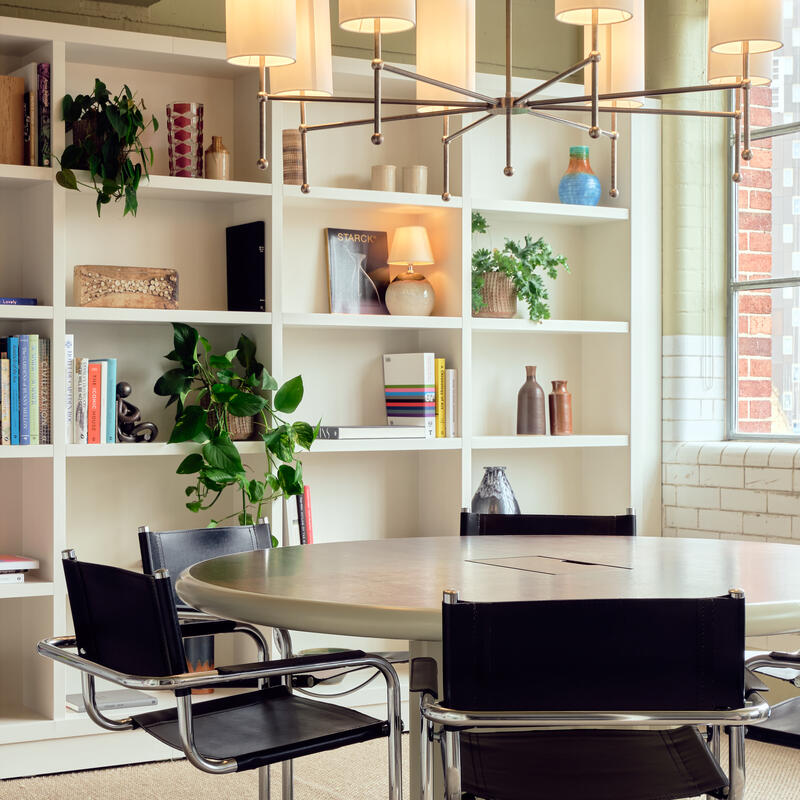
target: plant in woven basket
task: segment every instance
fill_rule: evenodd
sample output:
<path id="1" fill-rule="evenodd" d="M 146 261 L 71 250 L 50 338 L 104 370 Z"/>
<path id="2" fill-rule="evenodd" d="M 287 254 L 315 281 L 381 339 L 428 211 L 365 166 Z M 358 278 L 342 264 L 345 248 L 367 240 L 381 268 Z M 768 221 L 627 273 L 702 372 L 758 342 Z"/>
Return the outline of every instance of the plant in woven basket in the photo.
<path id="1" fill-rule="evenodd" d="M 280 385 L 257 360 L 255 343 L 242 333 L 236 348 L 221 355 L 212 354 L 210 343 L 189 325 L 174 322 L 174 349 L 165 357 L 179 364 L 160 377 L 154 387 L 155 394 L 169 398 L 166 406 L 176 404 L 175 424 L 169 439 L 169 443 L 196 442 L 199 450 L 185 457 L 176 470 L 178 474 L 194 476 L 194 484 L 186 487 L 186 508 L 196 513 L 213 507 L 229 486 L 241 495 L 241 510 L 211 521 L 211 527 L 235 517 L 241 525 L 250 524 L 262 516 L 262 508 L 277 498 L 301 494 L 303 490 L 302 464 L 297 460 L 298 448 L 309 450 L 320 428 L 301 421 L 289 422 L 280 415 L 295 412 L 303 397 L 303 381 L 299 375 Z M 266 459 L 265 470 L 253 470 L 243 463 L 231 435 L 231 420 L 256 417 Z M 274 391 L 271 400 L 264 395 Z"/>
<path id="2" fill-rule="evenodd" d="M 506 276 L 511 283 L 517 298 L 528 303 L 529 317 L 533 322 L 550 318 L 549 295 L 544 279 L 545 275 L 551 279 L 557 279 L 559 266 L 569 273 L 567 261 L 564 255 L 554 255 L 552 248 L 541 237 L 535 241 L 531 235 L 525 235 L 522 243 L 506 238 L 502 249 L 479 248 L 472 253 L 472 313 L 478 313 L 487 308 L 487 278 L 494 274 Z M 489 227 L 486 218 L 477 212 L 472 212 L 472 234 L 486 234 Z M 512 316 L 512 313 L 497 313 L 496 316 Z"/>
<path id="3" fill-rule="evenodd" d="M 97 212 L 99 217 L 103 205 L 124 198 L 123 216 L 129 213 L 135 216 L 138 208 L 137 191 L 142 175 L 149 178 L 148 168 L 153 162 L 153 148 L 144 146 L 140 137 L 152 124 L 153 132 L 158 131 L 158 123 L 154 115 L 146 123 L 144 117 L 145 103 L 137 99 L 126 84 L 119 94 L 112 97 L 104 83 L 97 78 L 91 94 L 66 95 L 62 102 L 62 112 L 67 131 L 73 131 L 73 144 L 67 146 L 59 160 L 61 168 L 56 175 L 57 182 L 64 188 L 78 191 L 80 185 L 97 191 Z M 77 180 L 74 169 L 88 169 L 91 183 Z M 130 156 L 138 159 L 134 164 Z"/>

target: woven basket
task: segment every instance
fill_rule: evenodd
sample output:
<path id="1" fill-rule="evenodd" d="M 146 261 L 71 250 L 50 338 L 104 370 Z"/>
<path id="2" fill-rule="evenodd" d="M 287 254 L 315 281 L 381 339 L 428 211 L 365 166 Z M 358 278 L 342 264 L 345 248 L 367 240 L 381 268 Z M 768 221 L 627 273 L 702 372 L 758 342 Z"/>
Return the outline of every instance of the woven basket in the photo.
<path id="1" fill-rule="evenodd" d="M 254 421 L 253 417 L 240 417 L 227 414 L 227 426 L 230 437 L 234 441 L 243 441 L 248 440 L 253 436 L 254 428 Z M 217 416 L 216 412 L 211 410 L 208 416 L 208 425 L 213 429 L 217 423 Z M 205 408 L 208 408 L 208 400 L 204 397 L 201 401 L 201 405 Z"/>
<path id="2" fill-rule="evenodd" d="M 485 273 L 485 281 L 481 293 L 483 299 L 486 304 L 484 308 L 475 313 L 475 317 L 488 318 L 512 318 L 516 312 L 517 306 L 516 290 L 512 281 L 506 274 L 496 272 Z"/>

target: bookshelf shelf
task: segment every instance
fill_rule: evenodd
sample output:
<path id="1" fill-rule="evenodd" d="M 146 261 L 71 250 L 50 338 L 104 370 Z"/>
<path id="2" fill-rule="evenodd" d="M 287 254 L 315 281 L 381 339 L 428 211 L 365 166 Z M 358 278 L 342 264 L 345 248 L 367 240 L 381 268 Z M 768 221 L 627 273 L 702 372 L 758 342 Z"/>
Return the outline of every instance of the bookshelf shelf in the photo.
<path id="1" fill-rule="evenodd" d="M 388 211 L 398 214 L 408 214 L 431 208 L 452 209 L 462 209 L 462 198 L 454 197 L 448 202 L 443 201 L 439 195 L 390 192 L 320 186 L 313 186 L 309 194 L 303 194 L 298 186 L 285 186 L 283 190 L 286 204 L 291 207 L 304 207 L 308 208 L 323 207 L 344 203 L 365 204 L 376 206 L 386 206 Z"/>
<path id="2" fill-rule="evenodd" d="M 0 583 L 0 600 L 15 598 L 42 597 L 53 596 L 54 592 L 54 586 L 53 582 L 41 581 L 34 578 L 28 578 L 26 575 L 26 579 L 23 583 L 9 584 L 4 584 Z"/>
<path id="3" fill-rule="evenodd" d="M 431 452 L 458 451 L 462 449 L 462 438 L 439 438 L 437 439 L 395 439 L 319 440 L 314 443 L 310 452 L 303 455 L 304 459 L 317 454 L 341 453 L 400 452 Z"/>
<path id="4" fill-rule="evenodd" d="M 64 310 L 67 322 L 96 323 L 155 323 L 168 324 L 174 322 L 182 322 L 192 325 L 218 325 L 235 326 L 270 325 L 272 315 L 268 312 L 241 312 L 194 310 L 126 309 L 82 307 L 68 307 Z"/>
<path id="5" fill-rule="evenodd" d="M 35 459 L 52 458 L 54 455 L 54 445 L 15 445 L 0 447 L 0 459 Z"/>
<path id="6" fill-rule="evenodd" d="M 611 222 L 623 222 L 629 220 L 629 212 L 627 208 L 596 206 L 589 206 L 518 200 L 510 200 L 480 197 L 473 199 L 473 209 L 482 213 L 520 218 L 530 218 L 542 223 L 582 226 L 601 224 Z"/>
<path id="7" fill-rule="evenodd" d="M 175 457 L 188 454 L 197 450 L 197 445 L 190 443 L 173 444 L 157 443 L 125 443 L 103 444 L 74 444 L 66 445 L 66 454 L 68 458 L 148 457 L 157 457 L 168 456 Z M 257 441 L 235 442 L 240 454 L 263 454 L 263 445 Z"/>
<path id="8" fill-rule="evenodd" d="M 544 320 L 538 323 L 523 319 L 507 319 L 473 318 L 471 322 L 471 327 L 474 333 L 507 333 L 516 332 L 534 334 L 627 334 L 631 330 L 628 322 L 584 320 Z"/>
<path id="9" fill-rule="evenodd" d="M 0 321 L 5 320 L 52 320 L 54 313 L 52 306 L 37 306 L 15 305 L 0 305 Z"/>
<path id="10" fill-rule="evenodd" d="M 0 189 L 7 190 L 19 190 L 28 188 L 37 183 L 46 183 L 52 181 L 54 173 L 50 167 L 38 167 L 9 164 L 0 164 Z"/>
<path id="11" fill-rule="evenodd" d="M 629 443 L 629 437 L 625 435 L 589 435 L 551 436 L 478 436 L 473 439 L 472 448 L 478 450 L 550 449 L 604 448 L 609 447 L 627 447 Z"/>
<path id="12" fill-rule="evenodd" d="M 295 313 L 284 313 L 283 318 L 283 325 L 287 328 L 316 328 L 320 329 L 341 328 L 396 329 L 438 330 L 445 329 L 460 329 L 462 325 L 462 318 L 458 317 L 369 315 L 361 315 L 314 313 L 309 314 Z"/>

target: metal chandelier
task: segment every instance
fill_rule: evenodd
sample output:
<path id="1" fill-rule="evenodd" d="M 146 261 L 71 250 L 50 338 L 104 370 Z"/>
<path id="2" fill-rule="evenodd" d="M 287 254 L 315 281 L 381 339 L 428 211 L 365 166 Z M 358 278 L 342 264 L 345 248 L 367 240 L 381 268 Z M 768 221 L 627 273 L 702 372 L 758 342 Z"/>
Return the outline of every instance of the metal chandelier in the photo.
<path id="1" fill-rule="evenodd" d="M 371 97 L 333 96 L 329 0 L 226 0 L 227 61 L 259 68 L 259 168 L 267 169 L 267 104 L 274 101 L 299 102 L 303 193 L 310 192 L 306 142 L 309 133 L 347 127 L 372 126 L 371 142 L 379 146 L 384 140 L 384 123 L 442 117 L 443 200 L 450 200 L 449 156 L 451 143 L 497 116 L 505 118 L 505 176 L 512 176 L 512 119 L 517 115 L 531 115 L 585 131 L 591 139 L 608 138 L 611 151 L 611 197 L 617 197 L 617 114 L 647 114 L 727 118 L 734 120 L 735 158 L 732 181 L 740 181 L 740 160 L 751 160 L 750 88 L 771 80 L 771 51 L 781 48 L 781 0 L 761 0 L 756 11 L 751 0 L 709 0 L 708 82 L 700 85 L 644 90 L 644 0 L 555 0 L 555 18 L 563 23 L 583 26 L 587 57 L 518 97 L 512 93 L 512 0 L 505 1 L 505 93 L 496 98 L 475 91 L 475 0 L 339 0 L 339 25 L 343 29 L 373 36 L 373 92 Z M 736 95 L 735 111 L 681 110 L 643 107 L 643 97 L 732 90 Z M 382 36 L 417 27 L 417 73 L 388 63 L 382 58 Z M 372 106 L 372 115 L 362 119 L 316 124 L 307 122 L 307 103 L 363 104 Z M 382 76 L 386 72 L 417 82 L 416 99 L 383 97 Z M 539 97 L 547 88 L 584 70 L 584 94 L 553 99 Z M 451 131 L 451 118 L 478 113 L 482 116 Z M 559 116 L 565 112 L 589 114 L 588 124 Z M 403 113 L 385 115 L 385 107 L 417 106 Z M 610 113 L 609 128 L 600 127 L 600 113 Z"/>

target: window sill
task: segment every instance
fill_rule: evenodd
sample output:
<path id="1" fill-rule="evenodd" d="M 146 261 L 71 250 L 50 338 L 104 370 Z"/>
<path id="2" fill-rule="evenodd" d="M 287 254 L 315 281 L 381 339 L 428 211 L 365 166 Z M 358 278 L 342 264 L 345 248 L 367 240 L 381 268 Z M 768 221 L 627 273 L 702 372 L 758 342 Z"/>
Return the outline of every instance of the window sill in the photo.
<path id="1" fill-rule="evenodd" d="M 669 448 L 664 447 L 664 462 L 669 463 L 759 467 L 770 467 L 788 469 L 800 469 L 800 442 L 777 442 L 742 440 L 731 440 L 712 442 L 692 442 L 677 444 Z"/>

